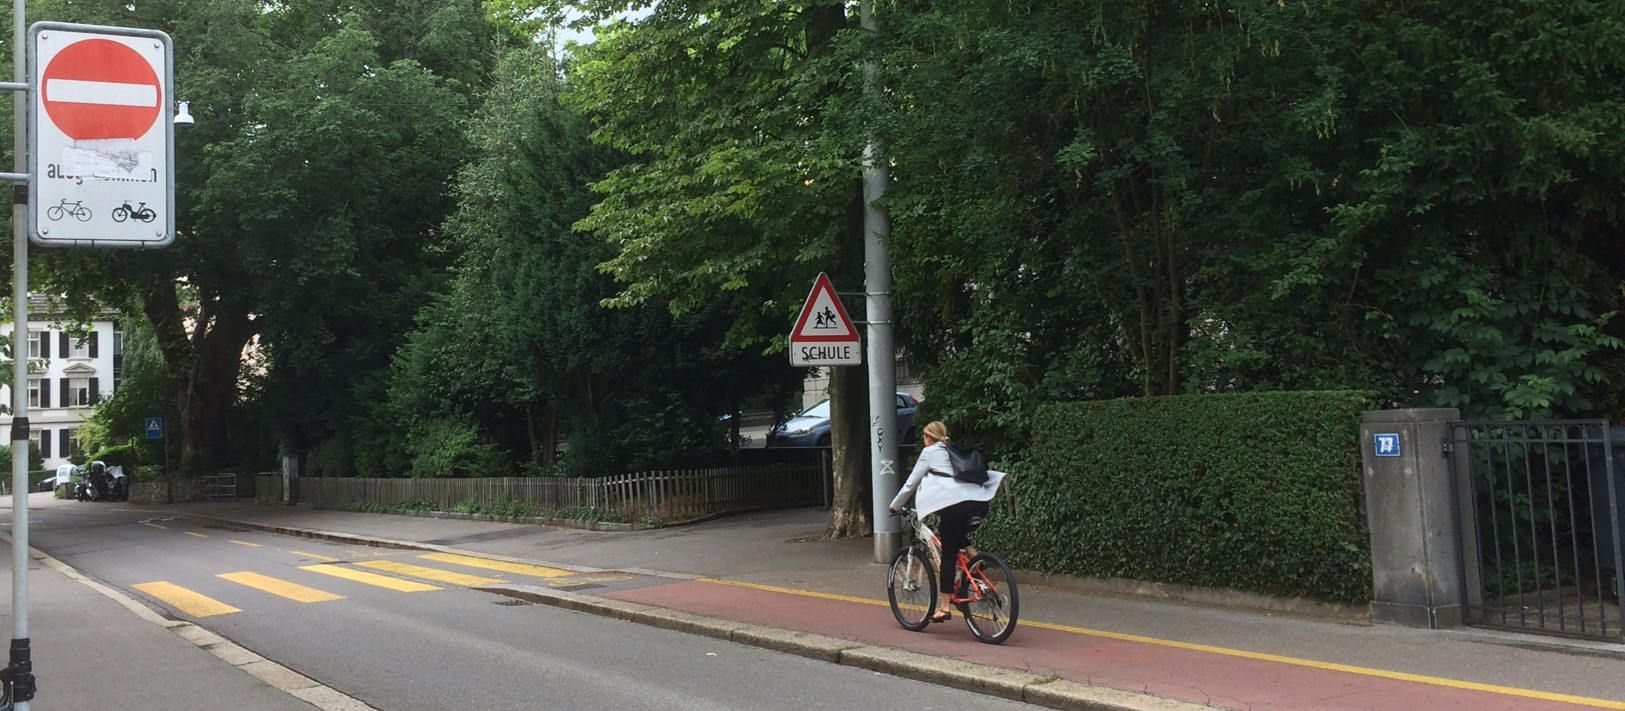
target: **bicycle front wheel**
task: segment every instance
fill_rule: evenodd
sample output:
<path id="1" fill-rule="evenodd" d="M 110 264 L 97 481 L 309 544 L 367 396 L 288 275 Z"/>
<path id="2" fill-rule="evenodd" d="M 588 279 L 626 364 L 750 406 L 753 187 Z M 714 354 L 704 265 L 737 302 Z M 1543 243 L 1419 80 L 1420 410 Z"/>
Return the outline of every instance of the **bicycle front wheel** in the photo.
<path id="1" fill-rule="evenodd" d="M 992 644 L 999 644 L 1007 640 L 1013 631 L 1019 615 L 1019 595 L 1013 573 L 1003 561 L 989 554 L 980 553 L 967 564 L 971 575 L 967 584 L 975 588 L 966 592 L 974 593 L 975 600 L 960 606 L 970 630 L 979 641 Z"/>
<path id="2" fill-rule="evenodd" d="M 917 544 L 901 549 L 895 556 L 887 574 L 888 596 L 892 613 L 901 626 L 912 631 L 920 631 L 928 625 L 937 601 L 937 571 L 931 566 L 929 554 L 923 546 Z"/>

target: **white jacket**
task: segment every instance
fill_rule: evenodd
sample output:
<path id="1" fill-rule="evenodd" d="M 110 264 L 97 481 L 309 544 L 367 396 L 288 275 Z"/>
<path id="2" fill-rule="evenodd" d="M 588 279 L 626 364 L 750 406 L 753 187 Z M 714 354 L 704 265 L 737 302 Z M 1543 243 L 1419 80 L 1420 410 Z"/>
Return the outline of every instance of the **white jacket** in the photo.
<path id="1" fill-rule="evenodd" d="M 963 501 L 991 501 L 1006 473 L 989 470 L 987 483 L 979 485 L 959 481 L 951 477 L 952 467 L 946 447 L 939 442 L 924 449 L 908 478 L 889 506 L 894 509 L 902 507 L 911 496 L 915 497 L 916 511 L 922 517 Z M 932 474 L 933 471 L 949 475 L 943 476 Z"/>

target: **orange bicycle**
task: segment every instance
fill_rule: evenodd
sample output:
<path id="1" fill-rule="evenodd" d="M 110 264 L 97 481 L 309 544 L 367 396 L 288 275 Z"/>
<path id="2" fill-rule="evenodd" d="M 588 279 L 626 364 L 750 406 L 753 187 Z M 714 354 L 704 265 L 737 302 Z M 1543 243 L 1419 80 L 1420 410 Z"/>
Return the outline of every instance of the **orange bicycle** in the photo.
<path id="1" fill-rule="evenodd" d="M 1019 597 L 1015 579 L 1009 567 L 996 556 L 983 552 L 970 557 L 961 549 L 956 564 L 956 589 L 950 597 L 951 603 L 959 609 L 973 635 L 983 643 L 1000 644 L 1009 638 L 1016 624 L 1019 610 Z M 919 631 L 928 626 L 938 603 L 938 576 L 940 556 L 940 539 L 912 508 L 905 508 L 901 514 L 914 530 L 914 543 L 900 550 L 893 559 L 887 575 L 888 597 L 894 617 L 904 629 Z"/>

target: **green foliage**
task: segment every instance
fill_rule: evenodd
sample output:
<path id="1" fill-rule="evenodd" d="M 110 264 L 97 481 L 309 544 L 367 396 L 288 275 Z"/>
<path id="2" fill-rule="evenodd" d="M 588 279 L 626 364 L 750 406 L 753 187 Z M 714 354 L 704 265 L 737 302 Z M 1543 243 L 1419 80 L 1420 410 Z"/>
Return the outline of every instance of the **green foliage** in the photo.
<path id="1" fill-rule="evenodd" d="M 198 124 L 176 136 L 177 238 L 173 248 L 140 254 L 80 251 L 42 254 L 35 288 L 69 294 L 78 302 L 130 306 L 151 324 L 170 379 L 168 389 L 176 418 L 169 423 L 183 471 L 194 472 L 266 456 L 281 442 L 298 452 L 352 428 L 356 398 L 348 388 L 383 366 L 447 264 L 436 237 L 452 202 L 445 185 L 467 152 L 462 123 L 488 66 L 491 28 L 478 4 L 459 0 L 259 3 L 248 0 L 177 0 L 155 3 L 42 0 L 32 8 L 55 20 L 162 29 L 177 38 L 175 75 Z M 249 382 L 248 399 L 268 417 L 238 408 L 241 382 Z M 244 368 L 244 347 L 253 340 L 257 362 Z M 162 415 L 145 402 L 137 416 Z"/>
<path id="2" fill-rule="evenodd" d="M 420 422 L 411 432 L 406 445 L 412 456 L 411 467 L 406 475 L 417 478 L 488 476 L 510 476 L 510 465 L 494 445 L 482 440 L 476 426 L 468 418 L 454 416 Z"/>
<path id="3" fill-rule="evenodd" d="M 618 511 L 587 506 L 559 508 L 550 512 L 550 518 L 565 520 L 573 520 L 591 523 L 603 522 L 610 523 L 627 523 L 628 521 L 624 514 Z"/>
<path id="4" fill-rule="evenodd" d="M 87 461 L 102 461 L 108 466 L 122 466 L 127 475 L 134 476 L 143 460 L 136 444 L 132 443 L 109 447 L 96 452 L 88 456 Z"/>
<path id="5" fill-rule="evenodd" d="M 417 325 L 396 354 L 383 399 L 369 408 L 355 448 L 356 461 L 390 461 L 401 446 L 387 434 L 402 427 L 419 428 L 449 412 L 463 412 L 479 437 L 527 470 L 599 475 L 635 468 L 717 460 L 723 444 L 715 418 L 766 382 L 783 382 L 797 373 L 781 361 L 722 347 L 730 315 L 721 308 L 699 309 L 674 318 L 662 301 L 608 312 L 599 303 L 615 294 L 614 282 L 596 268 L 615 253 L 602 239 L 572 231 L 569 225 L 586 214 L 593 198 L 585 185 L 610 169 L 612 153 L 589 142 L 586 123 L 560 103 L 561 82 L 555 64 L 542 47 L 506 53 L 471 137 L 479 152 L 458 179 L 459 208 L 445 230 L 461 254 L 450 287 L 417 314 Z M 569 440 L 569 457 L 554 460 L 559 438 Z M 416 459 L 410 469 L 424 470 Z"/>
<path id="6" fill-rule="evenodd" d="M 1621 414 L 1620 347 L 1625 260 L 1617 249 L 1625 168 L 1607 157 L 1625 153 L 1625 120 L 1609 87 L 1625 68 L 1625 59 L 1595 51 L 1625 39 L 1610 5 L 1598 2 L 1470 5 L 1433 0 L 1396 6 L 1321 1 L 1243 5 L 1085 2 L 1015 4 L 970 0 L 952 3 L 901 2 L 880 16 L 882 63 L 893 100 L 880 124 L 892 165 L 893 258 L 901 338 L 928 387 L 927 409 L 997 441 L 1022 444 L 1035 409 L 1047 402 L 1158 393 L 1371 388 L 1396 405 L 1460 407 L 1471 418 Z"/>
<path id="7" fill-rule="evenodd" d="M 80 442 L 87 450 L 129 443 L 138 449 L 140 462 L 162 463 L 164 441 L 145 439 L 145 418 L 161 417 L 166 427 L 165 437 L 174 438 L 178 419 L 172 379 L 151 329 L 144 318 L 121 318 L 124 340 L 121 380 L 118 387 L 109 398 L 96 404 L 79 433 Z"/>
<path id="8" fill-rule="evenodd" d="M 31 474 L 40 471 L 47 471 L 53 475 L 55 470 L 45 470 L 43 457 L 36 446 L 30 444 L 28 462 L 28 467 Z M 12 470 L 12 448 L 8 445 L 0 444 L 0 457 L 4 460 L 8 479 Z M 35 479 L 31 482 L 36 486 L 43 475 L 39 479 Z"/>
<path id="9" fill-rule="evenodd" d="M 518 518 L 535 518 L 538 514 L 538 509 L 533 505 L 527 502 L 516 499 L 490 509 L 486 513 L 498 516 Z"/>
<path id="10" fill-rule="evenodd" d="M 1014 566 L 1047 572 L 1158 581 L 1350 602 L 1369 600 L 1371 580 L 1368 532 L 1365 528 L 1357 438 L 1361 412 L 1369 407 L 1369 395 L 1357 392 L 1326 391 L 1135 398 L 1049 405 L 1040 409 L 1027 459 L 1016 466 L 1003 503 L 978 535 L 982 544 L 1002 554 Z"/>
<path id="11" fill-rule="evenodd" d="M 438 509 L 437 504 L 421 498 L 415 497 L 398 502 L 393 508 L 398 510 L 411 511 L 433 511 Z"/>
<path id="12" fill-rule="evenodd" d="M 387 513 L 389 509 L 385 504 L 369 501 L 356 500 L 348 502 L 337 507 L 340 510 L 352 512 L 379 513 Z"/>

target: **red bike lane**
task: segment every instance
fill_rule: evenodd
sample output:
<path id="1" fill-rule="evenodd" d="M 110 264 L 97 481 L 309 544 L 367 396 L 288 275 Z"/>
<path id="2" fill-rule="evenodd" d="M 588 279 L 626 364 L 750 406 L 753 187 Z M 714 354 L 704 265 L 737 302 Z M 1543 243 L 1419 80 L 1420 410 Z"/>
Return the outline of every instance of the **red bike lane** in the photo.
<path id="1" fill-rule="evenodd" d="M 1224 708 L 1291 711 L 1412 711 L 1442 709 L 1528 711 L 1586 708 L 1625 709 L 1625 703 L 1359 667 L 1070 627 L 1037 620 L 1021 620 L 1009 641 L 998 646 L 976 642 L 956 610 L 952 622 L 932 625 L 920 633 L 905 631 L 895 622 L 885 601 L 704 578 L 602 592 L 598 596 L 729 620 L 828 636 L 968 662 L 1018 670 Z"/>

